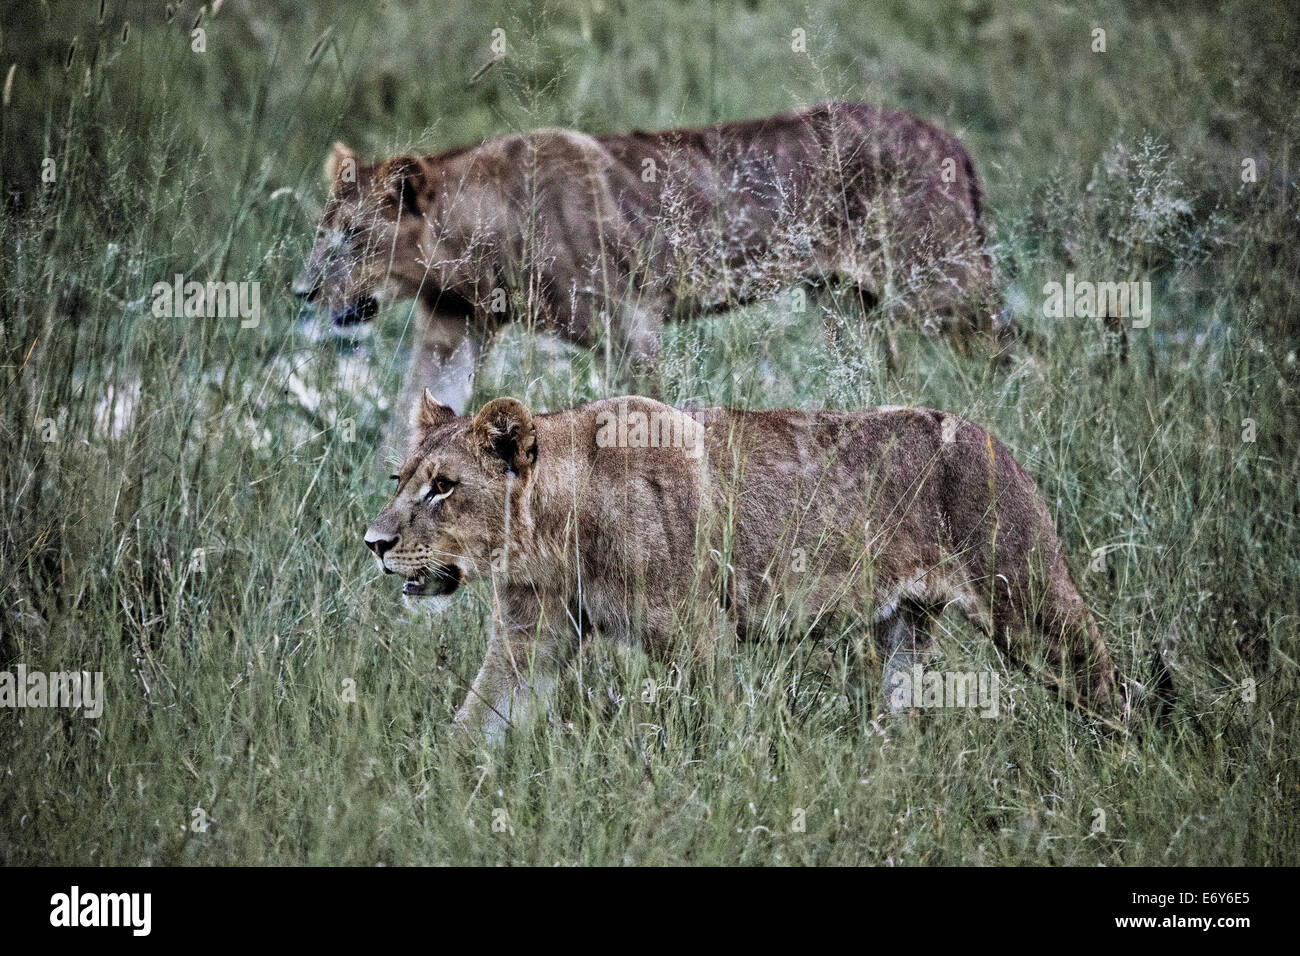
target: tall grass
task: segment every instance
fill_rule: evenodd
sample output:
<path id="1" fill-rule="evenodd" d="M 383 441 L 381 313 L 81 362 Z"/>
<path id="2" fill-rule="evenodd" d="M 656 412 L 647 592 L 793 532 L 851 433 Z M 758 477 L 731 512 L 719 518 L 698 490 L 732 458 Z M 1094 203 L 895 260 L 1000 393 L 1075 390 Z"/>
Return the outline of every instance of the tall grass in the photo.
<path id="1" fill-rule="evenodd" d="M 103 671 L 108 701 L 98 721 L 55 710 L 0 710 L 0 860 L 10 863 L 787 863 L 1252 864 L 1297 862 L 1298 415 L 1296 177 L 1296 26 L 1286 4 L 1216 8 L 967 4 L 718 2 L 713 40 L 706 3 L 441 4 L 434 24 L 424 5 L 230 3 L 204 14 L 207 52 L 191 52 L 192 4 L 167 23 L 154 5 L 61 3 L 5 9 L 0 70 L 19 64 L 0 122 L 6 213 L 0 224 L 0 474 L 6 519 L 0 537 L 0 668 Z M 388 309 L 370 346 L 337 349 L 300 338 L 287 285 L 310 240 L 325 149 L 337 137 L 372 155 L 439 147 L 548 123 L 605 131 L 754 116 L 836 96 L 913 109 L 963 135 L 985 175 L 1002 290 L 1049 346 L 1001 371 L 906 330 L 899 374 L 881 374 L 881 342 L 852 297 L 828 291 L 794 314 L 784 298 L 670 328 L 664 358 L 668 397 L 679 403 L 848 408 L 911 402 L 962 412 L 997 432 L 1040 483 L 1097 620 L 1124 668 L 1143 675 L 1157 650 L 1171 663 L 1177 694 L 1173 713 L 1132 739 L 1101 736 L 954 618 L 943 619 L 941 652 L 956 668 L 998 668 L 1014 708 L 995 721 L 956 711 L 882 721 L 878 670 L 854 677 L 856 632 L 818 644 L 800 638 L 725 650 L 714 664 L 681 670 L 596 643 L 561 687 L 551 716 L 494 753 L 465 754 L 445 729 L 486 646 L 486 597 L 472 589 L 445 618 L 407 617 L 359 542 L 389 487 L 373 463 L 411 332 L 407 307 Z M 542 409 L 604 395 L 601 359 L 514 328 L 488 357 L 475 398 L 512 393 Z M 1156 294 L 1151 328 L 1131 330 L 1126 363 L 1096 321 L 1041 319 L 1042 285 L 1069 272 L 1083 278 L 1150 279 Z M 154 319 L 149 288 L 175 275 L 261 282 L 263 321 Z M 473 84 L 497 26 L 505 30 L 511 53 Z M 1107 29 L 1107 53 L 1090 52 L 1092 28 Z M 790 51 L 792 29 L 806 29 L 808 54 Z M 1241 181 L 1244 158 L 1256 160 L 1257 181 Z M 55 182 L 39 181 L 44 158 L 54 159 Z"/>

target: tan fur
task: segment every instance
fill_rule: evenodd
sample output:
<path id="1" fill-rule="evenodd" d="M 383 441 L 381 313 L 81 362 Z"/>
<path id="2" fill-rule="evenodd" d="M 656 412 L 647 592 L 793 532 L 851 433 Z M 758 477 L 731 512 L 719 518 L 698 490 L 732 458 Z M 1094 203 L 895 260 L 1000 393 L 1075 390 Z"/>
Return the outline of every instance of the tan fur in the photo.
<path id="1" fill-rule="evenodd" d="M 925 620 L 950 604 L 993 635 L 1002 647 L 1061 689 L 1066 700 L 1104 712 L 1119 705 L 1114 664 L 1068 571 L 1047 507 L 1026 472 L 991 434 L 964 419 L 924 408 L 876 409 L 857 412 L 740 411 L 716 408 L 675 411 L 641 396 L 609 399 L 557 413 L 533 415 L 514 398 L 490 401 L 474 420 L 456 416 L 425 393 L 415 445 L 401 469 L 397 494 L 366 532 L 368 545 L 383 541 L 385 569 L 426 580 L 440 564 L 458 567 L 466 583 L 490 578 L 496 600 L 489 654 L 456 720 L 468 729 L 498 732 L 519 714 L 539 680 L 551 683 L 577 646 L 579 626 L 666 656 L 684 636 L 674 624 L 703 605 L 715 608 L 742 639 L 762 631 L 762 622 L 790 612 L 824 624 L 847 615 L 874 622 L 881 641 L 926 644 Z M 610 443 L 609 421 L 633 414 L 684 416 L 701 429 L 702 455 L 674 447 L 621 447 Z M 439 478 L 459 482 L 447 498 L 430 506 L 418 493 Z M 708 657 L 710 642 L 690 636 L 692 654 Z"/>
<path id="2" fill-rule="evenodd" d="M 608 329 L 637 378 L 653 389 L 664 321 L 774 296 L 794 283 L 846 282 L 894 316 L 912 316 L 931 332 L 951 330 L 993 341 L 998 304 L 981 216 L 981 188 L 969 155 L 956 137 L 914 116 L 851 103 L 829 103 L 778 116 L 697 128 L 593 137 L 573 130 L 541 129 L 435 155 L 364 163 L 340 143 L 326 164 L 332 191 L 315 246 L 296 288 L 338 321 L 360 321 L 359 303 L 414 298 L 422 305 L 410 386 L 402 407 L 412 406 L 424 385 L 460 412 L 468 396 L 467 373 L 444 374 L 457 349 L 471 372 L 480 347 L 501 323 L 517 318 L 590 346 Z"/>

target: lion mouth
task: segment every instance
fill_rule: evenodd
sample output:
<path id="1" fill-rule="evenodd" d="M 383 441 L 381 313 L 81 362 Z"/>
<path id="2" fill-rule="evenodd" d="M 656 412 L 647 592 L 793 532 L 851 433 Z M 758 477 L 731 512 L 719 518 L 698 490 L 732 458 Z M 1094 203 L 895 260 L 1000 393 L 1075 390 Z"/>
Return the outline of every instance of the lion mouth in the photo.
<path id="1" fill-rule="evenodd" d="M 457 590 L 462 580 L 462 571 L 457 565 L 440 565 L 432 569 L 426 569 L 407 578 L 401 591 L 404 595 L 412 597 L 445 597 Z"/>
<path id="2" fill-rule="evenodd" d="M 367 297 L 334 314 L 331 319 L 335 327 L 346 328 L 357 325 L 367 321 L 375 316 L 379 310 L 379 305 L 377 299 L 373 297 Z"/>
<path id="3" fill-rule="evenodd" d="M 368 317 L 374 315 L 378 308 L 377 304 L 372 307 L 357 304 L 338 312 L 330 313 L 330 321 L 324 321 L 325 313 L 308 303 L 300 309 L 297 321 L 298 333 L 311 342 L 331 342 L 340 349 L 352 349 L 372 334 L 373 326 Z M 364 301 L 374 303 L 373 298 Z"/>

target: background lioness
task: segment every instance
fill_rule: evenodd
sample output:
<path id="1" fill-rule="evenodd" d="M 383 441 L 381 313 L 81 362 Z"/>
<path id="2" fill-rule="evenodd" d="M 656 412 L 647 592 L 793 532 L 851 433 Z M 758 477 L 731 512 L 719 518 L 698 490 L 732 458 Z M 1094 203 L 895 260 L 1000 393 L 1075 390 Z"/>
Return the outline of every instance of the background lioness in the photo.
<path id="1" fill-rule="evenodd" d="M 795 282 L 848 282 L 891 315 L 913 315 L 932 333 L 950 328 L 987 337 L 1003 332 L 981 216 L 981 187 L 970 156 L 956 137 L 912 115 L 853 103 L 830 103 L 768 118 L 696 128 L 593 137 L 573 130 L 542 129 L 425 157 L 398 157 L 370 164 L 339 143 L 326 163 L 331 195 L 310 258 L 294 288 L 339 326 L 367 321 L 382 301 L 415 298 L 420 316 L 407 393 L 397 407 L 410 408 L 425 385 L 457 412 L 465 408 L 479 351 L 502 321 L 518 317 L 586 345 L 607 331 L 636 379 L 654 392 L 662 326 L 671 316 L 717 310 L 772 295 Z"/>
<path id="2" fill-rule="evenodd" d="M 742 411 L 714 408 L 680 411 L 642 397 L 613 398 L 551 414 L 533 415 L 515 398 L 493 399 L 474 418 L 458 417 L 426 391 L 417 409 L 415 446 L 397 474 L 396 496 L 368 528 L 364 540 L 386 571 L 405 575 L 404 595 L 442 602 L 467 581 L 490 577 L 494 584 L 494 628 L 486 658 L 455 721 L 494 736 L 521 715 L 534 689 L 548 687 L 588 629 L 663 655 L 673 647 L 675 615 L 690 602 L 712 602 L 743 638 L 775 613 L 798 612 L 819 623 L 854 612 L 871 616 L 890 668 L 908 667 L 928 642 L 927 618 L 951 603 L 1070 700 L 1102 711 L 1120 703 L 1114 663 L 1071 577 L 1047 508 L 1028 474 L 989 432 L 957 416 L 924 408 L 883 407 L 860 412 Z M 712 639 L 693 635 L 687 652 L 707 657 Z"/>

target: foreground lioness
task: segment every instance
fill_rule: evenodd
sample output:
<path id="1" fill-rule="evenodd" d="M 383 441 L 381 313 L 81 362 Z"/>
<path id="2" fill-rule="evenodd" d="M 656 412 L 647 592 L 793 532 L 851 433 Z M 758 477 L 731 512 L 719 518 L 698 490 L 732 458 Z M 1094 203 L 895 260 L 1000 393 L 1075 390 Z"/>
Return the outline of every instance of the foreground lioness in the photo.
<path id="1" fill-rule="evenodd" d="M 930 331 L 949 329 L 984 340 L 1003 333 L 981 215 L 981 187 L 970 157 L 956 137 L 916 117 L 861 104 L 830 103 L 768 118 L 689 129 L 597 136 L 564 129 L 542 129 L 425 157 L 398 157 L 370 164 L 339 143 L 327 163 L 330 196 L 314 247 L 295 288 L 338 326 L 368 320 L 383 300 L 416 299 L 418 325 L 407 394 L 397 407 L 410 409 L 426 384 L 443 403 L 463 411 L 480 349 L 500 323 L 517 318 L 589 346 L 608 329 L 618 353 L 652 390 L 664 320 L 768 297 L 795 283 L 847 282 L 893 315 L 914 316 Z"/>
<path id="2" fill-rule="evenodd" d="M 415 445 L 397 475 L 396 496 L 366 531 L 365 540 L 386 571 L 406 576 L 405 595 L 443 603 L 464 583 L 490 577 L 494 585 L 494 626 L 486 658 L 456 719 L 459 725 L 494 736 L 521 716 L 534 692 L 549 686 L 589 629 L 662 655 L 674 647 L 674 617 L 707 602 L 744 637 L 795 609 L 816 623 L 855 613 L 873 620 L 887 660 L 898 666 L 927 643 L 927 617 L 952 604 L 1074 703 L 1098 712 L 1122 708 L 1114 663 L 1070 575 L 1046 505 L 1026 472 L 988 431 L 958 417 L 924 408 L 880 408 L 859 412 L 738 411 L 718 408 L 679 411 L 642 397 L 609 399 L 562 412 L 533 415 L 515 398 L 493 399 L 474 418 L 458 417 L 426 392 L 417 408 Z M 720 628 L 699 629 L 687 651 L 705 657 Z"/>

